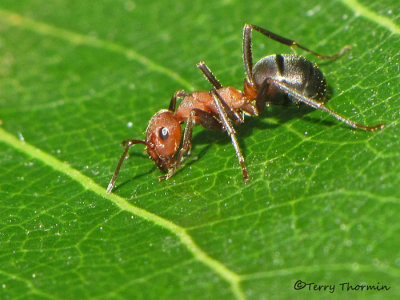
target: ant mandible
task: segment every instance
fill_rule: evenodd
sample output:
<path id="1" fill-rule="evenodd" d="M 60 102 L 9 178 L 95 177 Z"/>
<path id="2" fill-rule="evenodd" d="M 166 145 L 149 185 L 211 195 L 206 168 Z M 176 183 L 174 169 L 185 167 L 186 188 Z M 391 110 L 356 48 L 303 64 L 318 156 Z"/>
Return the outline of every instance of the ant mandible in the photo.
<path id="1" fill-rule="evenodd" d="M 365 126 L 341 116 L 324 105 L 325 96 L 327 87 L 325 77 L 316 65 L 301 56 L 284 54 L 270 55 L 263 58 L 253 66 L 251 46 L 252 30 L 256 30 L 271 39 L 291 47 L 297 47 L 321 59 L 335 59 L 343 55 L 349 47 L 345 46 L 339 53 L 329 56 L 323 56 L 297 43 L 255 25 L 245 25 L 243 31 L 243 56 L 246 75 L 243 86 L 243 92 L 233 87 L 223 87 L 203 61 L 196 65 L 203 73 L 213 87 L 211 91 L 199 91 L 190 93 L 180 90 L 173 95 L 168 110 L 164 109 L 160 110 L 150 119 L 146 132 L 146 140 L 124 140 L 122 143 L 124 150 L 113 176 L 107 188 L 107 194 L 112 191 L 121 166 L 131 146 L 137 144 L 144 144 L 148 154 L 160 170 L 167 172 L 167 175 L 159 177 L 160 181 L 171 177 L 179 168 L 186 154 L 190 154 L 193 124 L 199 124 L 208 129 L 226 131 L 230 137 L 243 173 L 245 183 L 248 179 L 248 172 L 235 135 L 235 131 L 229 120 L 233 120 L 237 125 L 243 123 L 245 113 L 251 116 L 258 116 L 264 109 L 267 103 L 277 104 L 298 103 L 303 103 L 316 109 L 320 109 L 352 127 L 372 131 L 383 128 L 384 124 L 373 126 Z M 181 124 L 187 122 L 183 136 L 182 147 L 178 150 L 181 143 L 182 132 Z M 176 99 L 182 99 L 180 104 L 176 108 Z"/>

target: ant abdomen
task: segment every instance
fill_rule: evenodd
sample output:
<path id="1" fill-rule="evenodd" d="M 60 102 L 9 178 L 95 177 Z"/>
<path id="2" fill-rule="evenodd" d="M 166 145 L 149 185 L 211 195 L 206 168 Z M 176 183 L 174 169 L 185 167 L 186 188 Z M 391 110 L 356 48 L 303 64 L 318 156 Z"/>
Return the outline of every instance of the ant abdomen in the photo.
<path id="1" fill-rule="evenodd" d="M 326 94 L 326 81 L 324 76 L 317 65 L 300 56 L 280 54 L 278 55 L 270 55 L 263 58 L 254 65 L 253 72 L 253 79 L 258 91 L 258 104 L 267 102 L 272 104 L 285 105 L 292 103 L 299 104 L 299 101 L 293 96 L 282 90 L 278 83 L 284 84 L 289 89 L 302 95 L 313 99 L 319 102 L 323 102 Z"/>

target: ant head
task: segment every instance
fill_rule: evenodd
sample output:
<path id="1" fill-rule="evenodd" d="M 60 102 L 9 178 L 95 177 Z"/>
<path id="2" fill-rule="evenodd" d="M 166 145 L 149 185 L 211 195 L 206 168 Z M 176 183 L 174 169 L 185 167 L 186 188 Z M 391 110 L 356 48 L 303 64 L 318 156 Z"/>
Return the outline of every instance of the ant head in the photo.
<path id="1" fill-rule="evenodd" d="M 157 165 L 159 169 L 166 171 L 174 161 L 174 156 L 178 149 L 181 141 L 181 126 L 174 116 L 173 112 L 169 110 L 159 110 L 151 119 L 146 131 L 146 143 L 147 145 L 146 150 L 150 157 Z"/>

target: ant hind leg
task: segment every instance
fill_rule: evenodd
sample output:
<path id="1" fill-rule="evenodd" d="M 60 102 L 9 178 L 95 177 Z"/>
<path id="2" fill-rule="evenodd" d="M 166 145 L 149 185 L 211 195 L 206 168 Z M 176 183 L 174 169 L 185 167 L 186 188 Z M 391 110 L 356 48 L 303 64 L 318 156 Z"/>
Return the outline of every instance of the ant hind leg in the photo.
<path id="1" fill-rule="evenodd" d="M 288 46 L 292 48 L 296 47 L 305 51 L 321 59 L 334 59 L 338 58 L 343 55 L 346 51 L 350 49 L 350 46 L 346 45 L 336 54 L 327 56 L 319 54 L 301 45 L 294 41 L 281 36 L 271 32 L 267 30 L 256 25 L 245 24 L 243 31 L 243 55 L 245 71 L 246 73 L 248 82 L 254 84 L 252 73 L 253 64 L 252 57 L 252 31 L 253 29 L 257 31 L 271 39 Z"/>
<path id="2" fill-rule="evenodd" d="M 273 79 L 266 79 L 270 82 L 277 86 L 283 91 L 297 100 L 311 107 L 325 111 L 338 120 L 345 123 L 353 128 L 357 128 L 368 131 L 373 131 L 384 128 L 385 124 L 381 124 L 374 126 L 369 126 L 357 123 L 353 121 L 338 114 L 327 107 L 322 103 L 314 100 L 314 99 L 307 97 L 293 90 L 284 83 Z"/>

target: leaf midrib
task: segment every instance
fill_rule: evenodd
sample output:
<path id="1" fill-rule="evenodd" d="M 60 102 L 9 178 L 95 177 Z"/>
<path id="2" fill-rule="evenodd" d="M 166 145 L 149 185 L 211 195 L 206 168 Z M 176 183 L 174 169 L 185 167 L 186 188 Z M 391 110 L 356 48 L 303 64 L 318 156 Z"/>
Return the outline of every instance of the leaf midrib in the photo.
<path id="1" fill-rule="evenodd" d="M 70 177 L 73 180 L 81 185 L 87 190 L 89 190 L 102 197 L 110 201 L 123 211 L 129 212 L 167 230 L 177 237 L 180 241 L 192 254 L 196 260 L 207 266 L 227 282 L 229 283 L 233 293 L 237 299 L 245 299 L 244 295 L 240 288 L 240 275 L 227 268 L 224 264 L 210 256 L 197 245 L 185 229 L 168 220 L 132 204 L 123 198 L 115 194 L 107 194 L 105 188 L 97 184 L 90 178 L 63 162 L 24 141 L 20 141 L 17 137 L 0 128 L 0 140 L 16 150 L 21 152 L 28 156 L 41 162 L 55 170 Z"/>
<path id="2" fill-rule="evenodd" d="M 389 18 L 378 14 L 361 4 L 356 0 L 340 0 L 342 3 L 355 13 L 356 16 L 360 16 L 367 19 L 368 20 L 379 25 L 379 26 L 383 27 L 391 32 L 391 33 L 396 34 L 400 34 L 400 26 L 398 25 Z"/>

